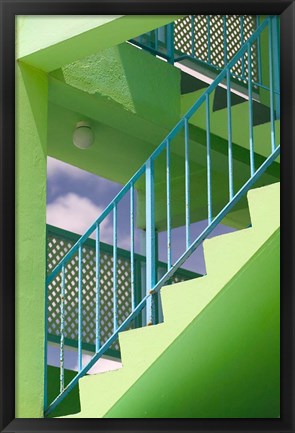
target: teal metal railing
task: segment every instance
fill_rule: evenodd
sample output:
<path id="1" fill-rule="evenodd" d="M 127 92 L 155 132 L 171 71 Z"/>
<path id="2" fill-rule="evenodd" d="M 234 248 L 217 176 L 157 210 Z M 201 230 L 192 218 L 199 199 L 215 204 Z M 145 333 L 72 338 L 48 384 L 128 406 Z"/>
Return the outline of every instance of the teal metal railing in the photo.
<path id="1" fill-rule="evenodd" d="M 88 312 L 82 319 L 83 336 L 82 341 L 82 350 L 95 353 L 100 346 L 106 342 L 113 332 L 111 318 L 113 317 L 112 292 L 113 246 L 100 241 L 100 256 L 96 258 L 96 239 L 87 239 L 84 244 L 82 252 L 84 257 L 83 267 L 88 273 L 83 275 L 82 280 L 83 309 Z M 48 285 L 47 308 L 48 321 L 46 330 L 48 342 L 59 343 L 62 335 L 62 345 L 78 349 L 78 304 L 76 300 L 76 290 L 78 279 L 78 265 L 77 260 L 71 260 L 67 265 L 67 292 L 65 285 L 65 275 L 54 284 Z M 132 254 L 132 263 L 131 259 L 131 252 L 121 248 L 117 248 L 118 274 L 117 278 L 118 294 L 118 320 L 120 325 L 140 301 L 145 293 L 145 280 L 144 275 L 146 263 L 146 257 L 136 253 Z M 58 263 L 80 238 L 78 234 L 47 224 L 47 274 L 49 275 Z M 201 276 L 186 269 L 178 269 L 168 283 L 172 284 Z M 105 354 L 120 359 L 120 349 L 117 341 Z M 167 268 L 167 264 L 158 260 L 156 264 L 157 273 L 162 276 Z M 142 317 L 138 316 L 132 324 L 132 329 L 143 325 Z M 99 279 L 101 290 L 96 291 L 96 283 Z M 65 300 L 61 306 L 56 300 L 61 298 Z M 162 318 L 157 311 L 157 322 Z"/>
<path id="2" fill-rule="evenodd" d="M 63 257 L 48 276 L 46 283 L 46 289 L 58 279 L 62 293 L 60 300 L 60 352 L 61 356 L 60 393 L 45 410 L 46 416 L 54 409 L 107 350 L 117 341 L 119 332 L 127 328 L 142 311 L 146 309 L 150 322 L 156 324 L 156 314 L 157 296 L 160 290 L 170 279 L 214 229 L 242 198 L 280 154 L 280 146 L 277 142 L 275 121 L 278 117 L 278 112 L 275 108 L 274 101 L 275 96 L 274 81 L 279 62 L 278 53 L 274 48 L 275 17 L 267 17 L 247 40 L 210 85 L 176 125 L 138 171 L 134 175 L 86 232 Z M 258 43 L 264 30 L 268 32 L 269 51 L 270 109 L 270 137 L 265 136 L 265 144 L 269 139 L 269 149 L 262 163 L 255 152 L 255 141 L 253 121 L 253 84 L 251 72 L 251 62 L 248 62 L 248 79 L 247 83 L 249 115 L 249 177 L 239 188 L 235 188 L 233 165 L 231 86 L 231 70 L 242 59 L 245 54 L 251 52 L 252 46 Z M 95 249 L 96 271 L 95 288 L 97 296 L 96 301 L 98 306 L 99 294 L 101 293 L 100 276 L 101 270 L 100 265 L 102 224 L 110 214 L 113 218 L 112 273 L 113 321 L 112 335 L 102 345 L 96 334 L 96 352 L 88 363 L 83 366 L 82 359 L 83 315 L 83 273 L 83 248 L 91 235 L 95 235 Z M 192 116 L 196 117 L 202 108 L 206 115 L 206 167 L 207 227 L 193 240 L 191 235 L 190 212 L 191 206 L 190 195 L 190 133 L 189 126 Z M 214 161 L 211 144 L 210 96 L 221 83 L 226 85 L 227 99 L 227 119 L 228 195 L 219 213 L 214 212 L 214 187 L 212 183 L 212 165 Z M 173 261 L 171 243 L 172 216 L 171 209 L 171 143 L 177 136 L 184 140 L 185 213 L 185 251 L 177 259 Z M 67 290 L 67 265 L 75 259 L 78 267 L 77 292 L 78 314 L 78 360 L 79 370 L 74 378 L 65 387 L 63 378 L 64 324 L 64 296 Z M 118 206 L 126 196 L 130 198 L 130 248 L 132 312 L 118 325 L 118 239 Z M 144 181 L 145 187 L 146 268 L 146 295 L 137 303 L 134 296 L 135 284 L 135 252 L 134 237 L 136 204 L 134 198 L 136 183 L 140 180 Z M 155 165 L 160 160 L 165 162 L 167 225 L 167 268 L 162 276 L 158 279 L 155 271 L 157 259 L 156 249 L 155 204 L 155 180 L 154 175 Z M 95 321 L 99 321 L 99 311 L 97 307 Z"/>
<path id="3" fill-rule="evenodd" d="M 206 68 L 208 68 L 217 73 L 223 69 L 259 26 L 262 20 L 260 16 L 244 16 L 192 15 L 181 18 L 175 22 L 141 35 L 129 41 L 154 55 L 160 56 L 172 64 L 186 60 L 189 60 Z M 246 51 L 237 63 L 233 67 L 231 71 L 231 77 L 244 86 L 248 81 L 248 64 L 251 63 L 252 67 L 251 75 L 252 83 L 255 89 L 262 86 L 262 75 L 261 42 L 259 38 L 256 43 L 251 45 L 250 53 Z M 278 25 L 278 21 L 276 16 L 274 16 L 273 30 L 277 33 Z M 274 43 L 279 39 L 275 38 Z"/>

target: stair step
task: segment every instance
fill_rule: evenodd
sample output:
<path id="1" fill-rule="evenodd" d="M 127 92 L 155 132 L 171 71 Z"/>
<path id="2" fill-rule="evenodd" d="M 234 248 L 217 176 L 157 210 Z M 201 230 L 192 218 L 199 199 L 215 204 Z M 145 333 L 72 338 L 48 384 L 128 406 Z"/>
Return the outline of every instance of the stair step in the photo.
<path id="1" fill-rule="evenodd" d="M 259 227 L 259 231 L 263 232 L 268 231 L 270 226 L 274 226 L 278 227 L 280 223 L 280 183 L 274 183 L 274 184 L 254 189 L 248 192 L 248 200 L 251 219 L 253 227 Z"/>
<path id="2" fill-rule="evenodd" d="M 161 289 L 161 295 L 164 320 L 167 324 L 179 321 L 193 312 L 196 315 L 215 297 L 218 292 L 239 270 L 253 255 L 268 238 L 279 226 L 280 222 L 279 217 L 279 192 L 280 184 L 278 183 L 272 185 L 251 190 L 248 194 L 248 199 L 253 227 L 218 236 L 205 240 L 203 244 L 204 253 L 207 275 L 203 277 L 195 279 L 193 285 L 191 281 L 188 281 L 170 286 L 166 286 Z M 267 224 L 265 222 L 266 215 L 271 215 L 271 220 L 268 219 Z"/>
<path id="3" fill-rule="evenodd" d="M 239 272 L 279 227 L 279 200 L 280 184 L 274 184 L 269 186 L 255 189 L 248 193 L 248 198 L 253 227 L 237 232 L 215 237 L 205 241 L 204 246 L 205 257 L 208 275 L 166 287 L 161 288 L 161 298 L 164 316 L 164 323 L 123 332 L 118 335 L 121 349 L 123 368 L 107 373 L 83 377 L 79 382 L 81 405 L 81 412 L 68 417 L 104 417 L 113 406 L 128 390 L 153 364 L 198 315 L 208 306 L 225 287 L 230 280 Z M 94 395 L 101 396 L 97 399 L 89 399 Z"/>
<path id="4" fill-rule="evenodd" d="M 139 369 L 144 365 L 148 365 L 154 357 L 154 353 L 162 350 L 163 344 L 168 337 L 167 332 L 169 332 L 169 328 L 163 323 L 157 325 L 140 328 L 123 332 L 119 334 L 119 341 L 121 353 L 121 357 L 123 366 L 127 365 L 132 368 Z M 173 332 L 170 328 L 170 333 Z"/>

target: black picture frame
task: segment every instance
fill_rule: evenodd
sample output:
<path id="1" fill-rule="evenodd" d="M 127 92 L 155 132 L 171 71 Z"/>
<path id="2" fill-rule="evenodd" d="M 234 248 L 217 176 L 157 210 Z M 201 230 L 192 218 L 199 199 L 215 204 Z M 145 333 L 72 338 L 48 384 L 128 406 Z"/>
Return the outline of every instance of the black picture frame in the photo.
<path id="1" fill-rule="evenodd" d="M 232 1 L 213 0 L 201 1 L 165 1 L 149 0 L 138 2 L 132 0 L 86 1 L 76 0 L 26 1 L 0 0 L 1 58 L 1 137 L 0 158 L 1 186 L 0 190 L 1 213 L 0 265 L 1 287 L 0 312 L 1 327 L 0 386 L 0 430 L 7 433 L 14 432 L 121 432 L 125 431 L 148 432 L 168 431 L 221 432 L 275 432 L 288 433 L 295 432 L 294 407 L 294 338 L 295 334 L 294 323 L 294 272 L 295 266 L 294 239 L 295 155 L 293 148 L 295 144 L 294 128 L 295 64 L 295 6 L 293 1 L 264 0 Z M 15 303 L 14 288 L 15 273 L 14 260 L 14 225 L 14 189 L 15 185 L 14 148 L 14 106 L 15 20 L 16 15 L 34 15 L 133 14 L 168 14 L 278 14 L 281 19 L 281 142 L 283 151 L 281 157 L 281 347 L 281 417 L 277 419 L 15 419 L 14 412 L 15 361 L 14 352 L 14 307 Z"/>

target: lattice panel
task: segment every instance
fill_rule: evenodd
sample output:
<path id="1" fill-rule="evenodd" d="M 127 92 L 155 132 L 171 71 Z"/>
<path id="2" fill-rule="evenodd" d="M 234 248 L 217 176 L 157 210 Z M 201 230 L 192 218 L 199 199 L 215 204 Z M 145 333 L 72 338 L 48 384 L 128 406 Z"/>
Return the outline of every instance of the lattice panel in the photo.
<path id="1" fill-rule="evenodd" d="M 192 31 L 192 25 L 191 18 L 190 16 L 186 16 L 186 17 L 176 20 L 174 24 L 174 45 L 175 49 L 180 51 L 185 54 L 192 55 L 192 43 L 191 39 Z"/>
<path id="2" fill-rule="evenodd" d="M 82 249 L 82 278 L 83 308 L 82 325 L 83 331 L 82 342 L 95 346 L 96 306 L 96 285 L 95 252 L 94 247 L 84 245 Z M 103 345 L 113 333 L 113 260 L 112 253 L 101 250 L 100 259 L 100 339 Z M 64 337 L 74 342 L 78 340 L 78 255 L 77 252 L 65 266 L 66 286 L 65 292 Z M 117 269 L 118 293 L 118 326 L 122 323 L 131 312 L 131 271 L 129 258 L 118 254 Z M 48 287 L 48 333 L 55 336 L 60 336 L 60 308 L 61 276 L 60 272 Z M 49 231 L 47 245 L 47 271 L 49 275 L 55 267 L 74 244 L 76 242 Z M 168 284 L 177 283 L 189 279 L 180 271 L 171 278 Z M 119 345 L 116 341 L 111 348 L 119 351 Z M 162 271 L 166 273 L 166 267 Z M 135 326 L 131 324 L 129 328 Z"/>
<path id="3" fill-rule="evenodd" d="M 96 314 L 95 310 L 96 290 L 95 265 L 95 249 L 87 246 L 82 248 L 82 268 L 83 318 L 82 322 L 83 326 L 83 343 L 95 344 L 95 323 Z M 100 318 L 101 341 L 102 345 L 113 333 L 113 259 L 110 253 L 102 252 L 100 258 L 100 267 L 101 271 L 100 286 Z M 66 278 L 65 309 L 65 338 L 77 341 L 78 337 L 78 254 L 76 254 L 65 267 Z M 122 323 L 131 312 L 131 294 L 130 290 L 131 284 L 130 261 L 122 257 L 118 257 L 118 324 Z M 48 291 L 48 333 L 56 336 L 60 336 L 60 302 L 61 276 L 59 273 L 49 286 Z M 48 235 L 48 273 L 50 273 L 62 258 L 73 245 L 75 241 L 67 241 L 54 235 Z M 117 342 L 112 348 L 119 350 Z"/>
<path id="4" fill-rule="evenodd" d="M 210 17 L 210 53 L 211 51 L 210 63 L 220 68 L 224 68 L 225 65 L 224 60 L 224 49 L 223 26 L 223 16 L 219 15 L 214 15 Z"/>
<path id="5" fill-rule="evenodd" d="M 209 57 L 208 56 L 208 41 L 207 37 L 208 33 L 208 28 L 209 28 L 207 20 L 207 16 L 201 15 L 198 15 L 194 16 L 194 24 L 195 28 L 194 33 L 194 37 L 195 57 L 205 62 L 208 62 Z"/>
<path id="6" fill-rule="evenodd" d="M 233 57 L 243 44 L 241 39 L 240 26 L 240 16 L 236 15 L 231 16 L 227 16 L 227 55 L 229 60 Z M 231 72 L 236 75 L 238 80 L 242 81 L 248 81 L 248 54 L 246 53 L 243 57 L 243 61 L 241 58 L 232 69 Z M 252 35 L 255 30 L 256 26 L 255 20 L 253 16 L 243 16 L 243 41 L 246 41 Z M 251 46 L 251 57 L 252 77 L 252 81 L 258 81 L 257 56 L 257 50 L 256 43 Z M 245 79 L 243 80 L 242 75 Z"/>
<path id="7" fill-rule="evenodd" d="M 224 17 L 220 15 L 210 15 L 210 37 L 209 35 L 209 26 L 207 16 L 203 15 L 194 15 L 192 24 L 192 16 L 187 16 L 175 21 L 174 30 L 174 43 L 177 55 L 185 54 L 196 58 L 206 63 L 221 69 L 225 67 L 224 34 Z M 242 46 L 242 42 L 240 24 L 241 17 L 237 15 L 226 15 L 226 38 L 227 48 L 226 53 L 228 62 L 233 57 Z M 242 59 L 233 67 L 231 72 L 238 80 L 246 82 L 248 78 L 248 56 L 246 53 L 242 62 Z M 246 14 L 243 18 L 243 41 L 246 41 L 253 33 L 256 27 L 255 18 Z M 256 44 L 252 44 L 251 50 L 252 81 L 258 81 L 257 58 L 257 49 Z M 210 38 L 210 52 L 208 48 L 208 40 Z"/>

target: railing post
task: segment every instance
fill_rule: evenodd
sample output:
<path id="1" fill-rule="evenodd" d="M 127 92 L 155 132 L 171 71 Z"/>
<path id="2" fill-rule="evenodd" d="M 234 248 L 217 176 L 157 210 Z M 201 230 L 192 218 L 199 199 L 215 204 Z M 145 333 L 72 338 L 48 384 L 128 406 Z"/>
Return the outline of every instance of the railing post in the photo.
<path id="1" fill-rule="evenodd" d="M 153 288 L 156 282 L 155 257 L 155 235 L 154 212 L 154 171 L 153 162 L 150 158 L 146 164 L 146 292 L 148 295 Z M 154 323 L 154 306 L 153 297 L 148 297 L 146 304 L 146 313 L 147 325 Z"/>
<path id="2" fill-rule="evenodd" d="M 211 28 L 210 30 L 211 25 L 210 20 L 211 20 L 210 15 L 207 15 L 207 40 L 208 58 L 208 62 L 210 65 L 211 61 Z"/>
<path id="3" fill-rule="evenodd" d="M 64 326 L 65 322 L 64 318 L 65 300 L 65 265 L 63 265 L 62 270 L 61 281 L 60 308 L 60 392 L 61 394 L 64 390 Z"/>
<path id="4" fill-rule="evenodd" d="M 135 276 L 134 289 L 134 293 L 135 305 L 137 306 L 141 300 L 142 298 L 142 277 L 141 279 L 142 270 L 141 261 L 137 258 L 135 258 Z M 142 313 L 141 313 L 136 316 L 135 321 L 135 327 L 137 328 L 142 326 Z"/>
<path id="5" fill-rule="evenodd" d="M 174 62 L 174 23 L 171 23 L 167 25 L 167 51 L 168 63 L 172 64 L 173 66 Z"/>
<path id="6" fill-rule="evenodd" d="M 272 32 L 273 24 L 272 18 L 270 18 L 268 30 L 268 37 L 269 59 L 269 79 L 270 85 L 269 83 L 270 91 L 270 108 L 271 130 L 271 143 L 272 153 L 275 149 L 276 142 L 275 139 L 275 126 L 274 103 L 274 84 L 273 51 L 273 36 Z"/>
<path id="7" fill-rule="evenodd" d="M 44 399 L 43 404 L 44 414 L 46 410 L 48 405 L 48 399 L 47 395 L 48 391 L 48 368 L 47 364 L 48 350 L 48 285 L 46 279 L 45 282 L 45 328 L 44 355 Z M 48 270 L 48 257 L 49 253 L 48 240 L 48 230 L 49 232 L 47 225 L 46 226 L 46 241 L 45 246 L 46 268 L 46 273 Z"/>
<path id="8" fill-rule="evenodd" d="M 240 17 L 240 33 L 241 47 L 243 46 L 244 42 L 244 17 L 242 14 Z M 241 71 L 242 79 L 244 79 L 245 71 L 245 56 L 244 54 L 241 60 Z"/>
<path id="9" fill-rule="evenodd" d="M 278 25 L 278 21 L 277 16 L 273 16 L 275 17 L 271 17 L 272 23 L 271 30 L 272 28 L 272 36 L 273 58 L 273 75 L 274 83 L 275 103 L 275 119 L 280 119 L 280 94 L 279 96 L 280 90 L 280 75 L 279 46 Z"/>
<path id="10" fill-rule="evenodd" d="M 83 329 L 82 331 L 83 323 L 83 314 L 82 307 L 83 309 L 82 298 L 83 297 L 82 290 L 82 244 L 80 243 L 78 251 L 78 368 L 79 372 L 82 370 L 83 366 L 82 342 L 83 334 Z"/>
<path id="11" fill-rule="evenodd" d="M 262 84 L 262 70 L 261 51 L 261 36 L 259 36 L 259 38 L 257 40 L 257 48 L 258 66 L 258 83 L 261 84 Z M 259 27 L 260 23 L 260 17 L 258 14 L 256 17 L 256 29 Z M 250 57 L 251 59 L 251 56 Z"/>
<path id="12" fill-rule="evenodd" d="M 224 15 L 223 18 L 223 33 L 224 51 L 224 67 L 226 67 L 228 58 L 227 53 L 227 24 L 226 15 Z"/>
<path id="13" fill-rule="evenodd" d="M 159 292 L 155 293 L 157 294 L 152 295 L 152 323 L 155 324 L 159 323 Z M 156 228 L 155 229 L 155 257 L 154 261 L 155 273 L 155 285 L 158 281 L 158 232 Z"/>
<path id="14" fill-rule="evenodd" d="M 192 57 L 195 57 L 195 30 L 194 19 L 194 15 L 191 15 L 191 41 Z"/>
<path id="15" fill-rule="evenodd" d="M 96 258 L 95 262 L 96 264 L 95 268 L 96 274 L 96 300 L 95 304 L 96 316 L 96 338 L 95 343 L 96 347 L 96 351 L 97 353 L 100 347 L 100 226 L 101 225 L 97 224 L 96 232 L 95 253 Z"/>

